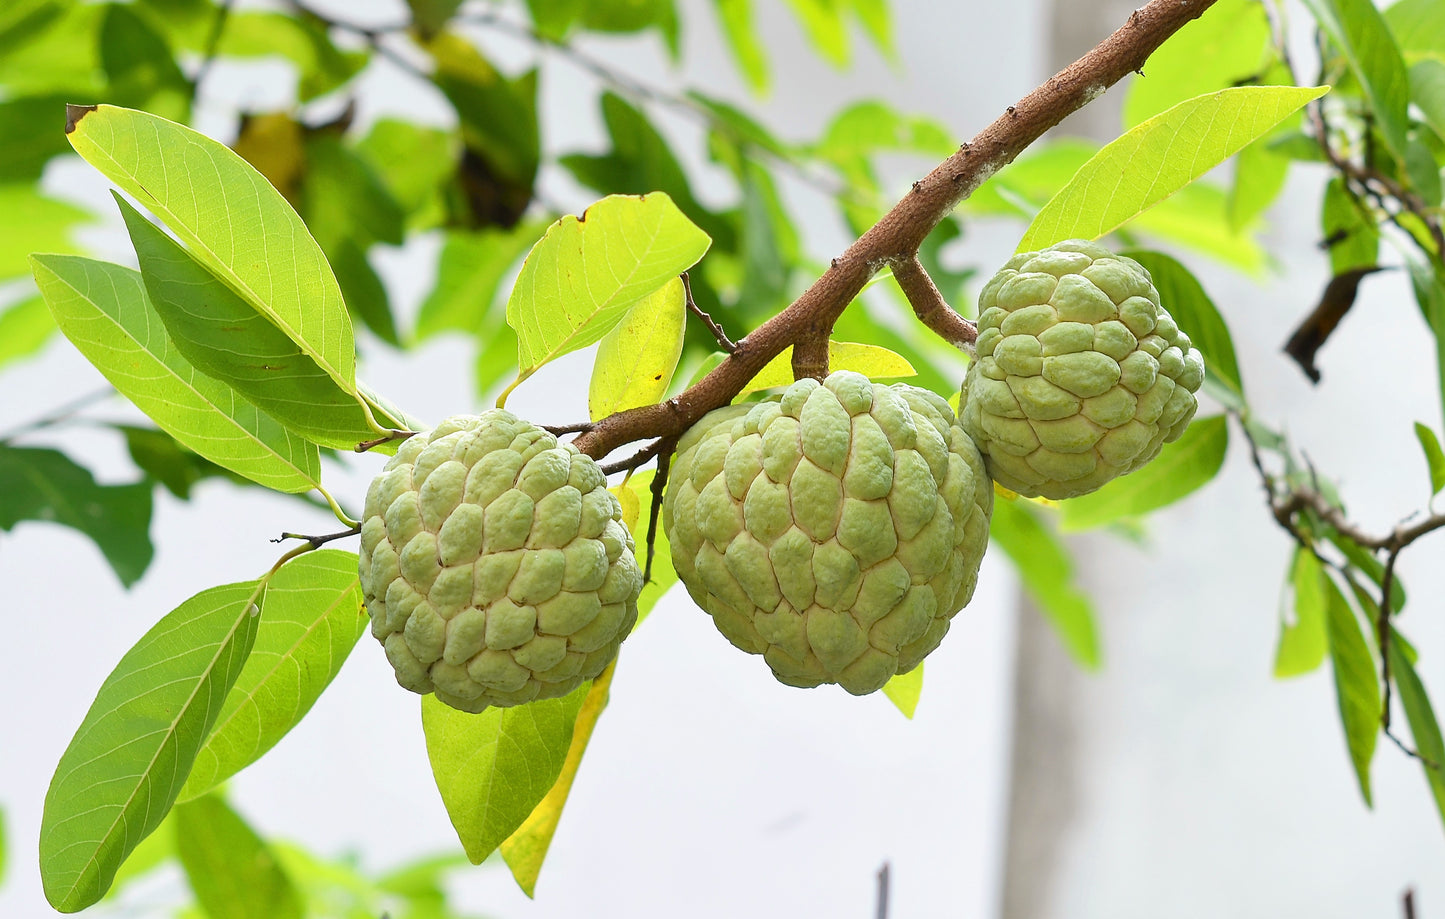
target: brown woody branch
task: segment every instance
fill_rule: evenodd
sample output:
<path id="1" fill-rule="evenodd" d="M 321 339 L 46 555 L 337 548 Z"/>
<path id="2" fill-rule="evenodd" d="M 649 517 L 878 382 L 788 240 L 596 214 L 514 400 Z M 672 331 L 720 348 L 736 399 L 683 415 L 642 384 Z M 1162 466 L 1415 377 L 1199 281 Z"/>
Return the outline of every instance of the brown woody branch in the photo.
<path id="1" fill-rule="evenodd" d="M 1005 113 L 916 184 L 900 202 L 831 264 L 830 268 L 792 304 L 739 342 L 735 351 L 704 379 L 665 403 L 633 409 L 607 417 L 574 441 L 578 449 L 596 458 L 641 438 L 677 436 L 709 411 L 728 403 L 755 374 L 789 345 L 794 345 L 794 372 L 812 376 L 826 366 L 826 336 L 840 314 L 875 273 L 886 265 L 907 274 L 923 240 L 957 205 L 1046 132 L 1128 74 L 1142 68 L 1149 55 L 1180 28 L 1206 11 L 1215 0 L 1152 0 L 1100 44 L 1007 109 Z"/>

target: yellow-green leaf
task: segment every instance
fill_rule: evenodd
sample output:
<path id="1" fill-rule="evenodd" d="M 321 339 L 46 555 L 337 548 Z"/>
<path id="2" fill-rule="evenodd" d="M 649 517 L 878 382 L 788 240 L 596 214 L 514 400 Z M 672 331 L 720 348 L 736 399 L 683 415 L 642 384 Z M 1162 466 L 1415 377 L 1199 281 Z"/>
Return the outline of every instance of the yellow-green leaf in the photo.
<path id="1" fill-rule="evenodd" d="M 630 408 L 657 403 L 665 393 L 682 352 L 686 313 L 684 286 L 680 278 L 674 278 L 630 308 L 622 321 L 602 338 L 596 356 L 589 392 L 589 413 L 593 421 Z"/>
<path id="2" fill-rule="evenodd" d="M 1328 91 L 1328 87 L 1243 86 L 1202 95 L 1179 104 L 1129 130 L 1095 154 L 1037 214 L 1019 244 L 1019 251 L 1038 249 L 1067 238 L 1099 238 L 1195 180 L 1269 130 L 1294 111 Z"/>
<path id="3" fill-rule="evenodd" d="M 632 305 L 699 261 L 712 240 L 686 217 L 665 193 L 656 192 L 640 196 L 610 196 L 589 207 L 581 217 L 567 216 L 557 221 L 529 253 L 507 304 L 507 322 L 517 333 L 519 374 L 512 388 L 550 360 L 598 341 L 619 322 Z"/>
<path id="4" fill-rule="evenodd" d="M 534 896 L 537 879 L 595 726 L 608 701 L 610 685 L 616 665 L 615 659 L 592 683 L 576 719 L 569 748 L 560 774 L 550 790 L 519 828 L 499 846 L 500 851 L 518 884 L 529 898 Z"/>
<path id="5" fill-rule="evenodd" d="M 893 378 L 914 376 L 918 373 L 908 360 L 895 352 L 879 346 L 860 343 L 829 341 L 829 365 L 831 370 L 852 370 L 871 378 Z M 789 386 L 794 380 L 791 364 L 792 348 L 788 347 L 761 370 L 743 389 L 740 395 L 768 388 Z"/>
<path id="6" fill-rule="evenodd" d="M 883 687 L 883 692 L 903 714 L 907 718 L 911 720 L 916 710 L 923 684 L 924 665 L 921 661 L 917 666 L 910 671 L 894 675 Z"/>
<path id="7" fill-rule="evenodd" d="M 258 171 L 228 147 L 191 129 L 148 113 L 106 105 L 93 107 L 71 106 L 67 133 L 71 144 L 84 159 L 163 221 L 200 263 L 301 347 L 342 390 L 355 392 L 355 351 L 351 323 L 340 289 L 323 252 L 292 207 Z"/>

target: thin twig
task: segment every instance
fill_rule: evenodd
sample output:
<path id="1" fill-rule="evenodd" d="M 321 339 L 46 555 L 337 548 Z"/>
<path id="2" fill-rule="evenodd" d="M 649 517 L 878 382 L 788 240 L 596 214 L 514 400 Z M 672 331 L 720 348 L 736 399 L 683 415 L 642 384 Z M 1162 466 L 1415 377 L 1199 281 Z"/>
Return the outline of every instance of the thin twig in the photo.
<path id="1" fill-rule="evenodd" d="M 658 438 L 629 457 L 609 464 L 601 464 L 600 468 L 603 473 L 609 475 L 638 468 L 643 465 L 650 459 L 659 454 L 669 438 Z"/>
<path id="2" fill-rule="evenodd" d="M 1402 901 L 1403 915 L 1404 919 L 1416 919 L 1416 915 L 1414 901 L 1414 892 L 1413 888 L 1407 888 L 1403 894 Z"/>
<path id="3" fill-rule="evenodd" d="M 733 354 L 737 349 L 737 345 L 727 335 L 722 326 L 696 304 L 691 288 L 689 272 L 684 271 L 680 276 L 684 288 L 686 307 L 690 312 L 704 322 L 721 349 L 728 354 Z"/>
<path id="4" fill-rule="evenodd" d="M 571 434 L 584 433 L 591 430 L 595 426 L 595 422 L 579 422 L 570 424 L 558 425 L 539 425 L 545 430 L 555 436 L 560 436 Z"/>
<path id="5" fill-rule="evenodd" d="M 366 441 L 360 442 L 353 448 L 354 452 L 359 453 L 367 452 L 378 446 L 394 441 L 404 441 L 419 432 L 395 430 L 391 430 L 381 437 Z"/>
<path id="6" fill-rule="evenodd" d="M 273 543 L 280 543 L 289 539 L 295 539 L 302 540 L 308 544 L 312 551 L 329 542 L 359 534 L 362 527 L 358 524 L 346 530 L 334 533 L 314 536 L 284 532 L 279 537 L 269 540 Z"/>
<path id="7" fill-rule="evenodd" d="M 648 527 L 646 535 L 646 560 L 644 572 L 644 583 L 650 582 L 655 552 L 655 541 L 664 492 L 670 470 L 671 461 L 677 438 L 671 438 L 658 453 L 657 469 L 650 486 L 651 497 Z"/>

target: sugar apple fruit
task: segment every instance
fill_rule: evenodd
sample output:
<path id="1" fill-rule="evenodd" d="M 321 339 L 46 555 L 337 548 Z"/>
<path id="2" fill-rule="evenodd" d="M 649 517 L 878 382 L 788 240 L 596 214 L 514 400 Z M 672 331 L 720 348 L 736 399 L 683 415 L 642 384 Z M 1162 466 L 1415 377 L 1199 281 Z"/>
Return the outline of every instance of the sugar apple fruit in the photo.
<path id="1" fill-rule="evenodd" d="M 1112 478 L 1136 470 L 1157 455 L 1163 443 L 1179 439 L 1197 410 L 1196 395 L 1205 375 L 1202 357 L 1163 307 L 1148 272 L 1138 263 L 1085 240 L 1070 240 L 1041 251 L 1018 253 L 986 284 L 980 295 L 976 358 L 967 371 L 960 402 L 960 422 L 982 452 L 990 475 L 1001 485 L 1023 495 L 1062 499 L 1094 491 Z"/>
<path id="2" fill-rule="evenodd" d="M 663 518 L 675 568 L 692 597 L 734 646 L 763 656 L 780 682 L 806 687 L 835 682 L 854 695 L 877 691 L 896 673 L 909 671 L 939 644 L 952 618 L 971 598 L 986 545 L 993 495 L 980 455 L 943 398 L 914 386 L 874 384 L 860 374 L 839 370 L 822 382 L 803 378 L 767 401 L 728 406 L 707 414 L 679 440 L 663 504 Z"/>
<path id="3" fill-rule="evenodd" d="M 635 622 L 642 579 L 619 505 L 596 462 L 542 429 L 501 409 L 454 417 L 406 441 L 368 489 L 361 532 L 360 580 L 373 634 L 382 643 L 401 686 L 469 712 L 563 695 L 604 669 Z"/>

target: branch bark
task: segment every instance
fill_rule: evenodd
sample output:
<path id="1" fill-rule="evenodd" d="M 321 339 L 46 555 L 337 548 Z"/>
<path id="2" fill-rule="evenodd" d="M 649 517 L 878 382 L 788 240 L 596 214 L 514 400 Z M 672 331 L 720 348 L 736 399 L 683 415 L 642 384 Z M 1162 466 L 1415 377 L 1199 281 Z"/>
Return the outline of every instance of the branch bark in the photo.
<path id="1" fill-rule="evenodd" d="M 608 417 L 573 442 L 579 450 L 597 459 L 623 445 L 643 438 L 679 435 L 709 411 L 728 403 L 759 370 L 787 347 L 816 337 L 816 329 L 829 329 L 874 273 L 886 265 L 907 266 L 915 260 L 920 244 L 945 216 L 982 184 L 1046 132 L 1132 71 L 1139 70 L 1152 52 L 1183 25 L 1203 14 L 1216 0 L 1154 0 L 1132 13 L 1123 26 L 1073 63 L 1028 94 L 916 184 L 902 200 L 831 264 L 830 268 L 792 304 L 737 343 L 737 349 L 705 378 L 666 403 L 632 409 Z"/>

